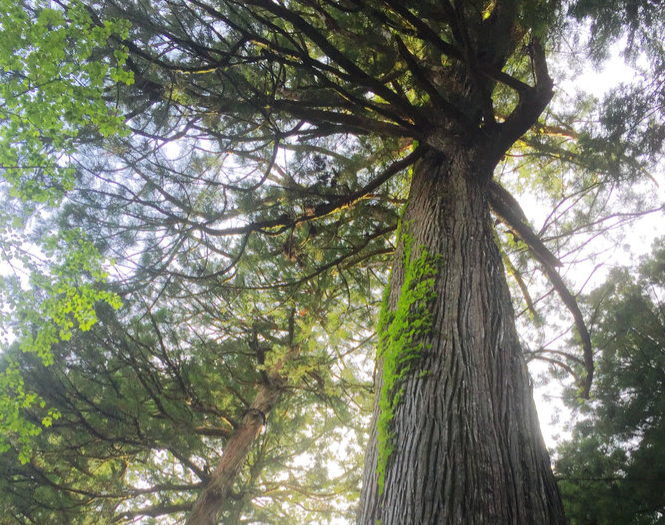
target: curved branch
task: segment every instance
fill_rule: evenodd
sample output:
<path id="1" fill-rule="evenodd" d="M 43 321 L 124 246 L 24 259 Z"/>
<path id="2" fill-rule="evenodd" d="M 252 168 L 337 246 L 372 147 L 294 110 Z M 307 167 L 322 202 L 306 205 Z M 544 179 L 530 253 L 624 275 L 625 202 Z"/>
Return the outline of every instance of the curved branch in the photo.
<path id="1" fill-rule="evenodd" d="M 538 260 L 552 266 L 557 267 L 563 266 L 556 256 L 555 257 L 529 226 L 525 215 L 516 199 L 504 188 L 497 181 L 490 181 L 487 187 L 487 195 L 489 203 L 496 216 L 514 232 L 514 234 L 527 244 Z"/>
<path id="2" fill-rule="evenodd" d="M 586 326 L 583 316 L 575 298 L 571 293 L 556 269 L 544 262 L 542 265 L 545 272 L 563 302 L 573 316 L 578 334 L 581 340 L 584 354 L 584 366 L 586 374 L 582 382 L 582 390 L 580 394 L 582 398 L 589 399 L 591 385 L 593 380 L 594 371 L 593 352 L 590 335 Z"/>
<path id="3" fill-rule="evenodd" d="M 537 39 L 533 39 L 529 47 L 535 76 L 535 86 L 525 89 L 520 85 L 515 86 L 519 94 L 519 101 L 516 107 L 503 123 L 499 124 L 494 146 L 499 149 L 496 153 L 500 156 L 506 151 L 537 122 L 538 118 L 549 103 L 553 95 L 553 82 L 548 72 L 545 52 Z"/>
<path id="4" fill-rule="evenodd" d="M 581 359 L 573 355 L 563 351 L 552 349 L 544 348 L 539 349 L 530 351 L 529 353 L 534 356 L 541 356 L 544 354 L 551 354 L 563 357 L 576 363 L 584 367 L 584 361 Z"/>
<path id="5" fill-rule="evenodd" d="M 556 359 L 546 357 L 539 355 L 534 355 L 530 360 L 538 360 L 550 363 L 563 369 L 568 373 L 579 383 L 581 380 L 578 374 L 576 374 L 574 370 L 568 365 Z"/>
<path id="6" fill-rule="evenodd" d="M 523 212 L 519 204 L 510 193 L 495 181 L 489 181 L 487 194 L 489 203 L 496 216 L 510 228 L 527 245 L 534 256 L 540 263 L 545 273 L 563 302 L 574 318 L 576 328 L 582 343 L 584 358 L 584 366 L 586 374 L 582 383 L 581 397 L 588 399 L 594 372 L 593 353 L 591 339 L 582 314 L 575 298 L 568 289 L 555 267 L 563 265 L 547 248 L 527 223 Z"/>
<path id="7" fill-rule="evenodd" d="M 264 231 L 273 228 L 280 228 L 280 232 L 292 227 L 324 217 L 341 210 L 351 207 L 366 196 L 372 193 L 396 174 L 407 168 L 421 158 L 427 150 L 427 146 L 418 146 L 413 152 L 389 166 L 382 173 L 360 189 L 348 195 L 341 196 L 327 203 L 318 205 L 312 213 L 308 213 L 292 218 L 284 214 L 277 218 L 254 222 L 246 225 L 232 228 L 216 229 L 201 225 L 200 230 L 207 234 L 212 236 L 241 235 L 250 234 L 257 231 Z"/>

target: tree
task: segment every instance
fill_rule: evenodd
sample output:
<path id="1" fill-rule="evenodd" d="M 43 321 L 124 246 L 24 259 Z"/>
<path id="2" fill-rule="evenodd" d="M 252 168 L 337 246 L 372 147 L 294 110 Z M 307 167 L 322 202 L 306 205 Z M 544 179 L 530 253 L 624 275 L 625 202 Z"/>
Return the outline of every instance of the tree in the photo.
<path id="1" fill-rule="evenodd" d="M 95 28 L 120 18 L 128 31 L 109 34 L 93 60 L 119 59 L 128 76 L 110 77 L 97 88 L 106 103 L 124 116 L 125 133 L 104 138 L 103 130 L 67 123 L 84 130 L 67 162 L 77 175 L 58 211 L 57 230 L 83 231 L 99 252 L 116 261 L 116 274 L 108 287 L 125 300 L 124 310 L 99 328 L 103 341 L 115 340 L 107 357 L 115 366 L 101 372 L 106 386 L 96 386 L 92 371 L 78 376 L 78 362 L 94 362 L 83 347 L 56 345 L 53 352 L 71 356 L 53 376 L 72 385 L 77 399 L 59 409 L 75 415 L 82 401 L 104 416 L 86 431 L 116 450 L 123 437 L 107 431 L 112 419 L 126 422 L 140 437 L 136 454 L 186 472 L 187 489 L 147 470 L 141 475 L 116 467 L 127 484 L 132 475 L 148 477 L 156 502 L 129 511 L 122 506 L 124 491 L 114 493 L 109 520 L 189 511 L 188 523 L 215 523 L 234 506 L 232 486 L 254 487 L 251 471 L 243 470 L 264 424 L 284 392 L 296 407 L 309 387 L 329 403 L 332 391 L 354 381 L 330 374 L 330 317 L 336 333 L 346 320 L 366 339 L 377 284 L 385 275 L 387 256 L 395 257 L 379 320 L 374 409 L 358 523 L 565 523 L 563 509 L 538 426 L 492 214 L 540 265 L 573 317 L 583 351 L 577 359 L 581 394 L 588 393 L 593 373 L 590 339 L 579 307 L 558 273 L 559 259 L 529 225 L 515 199 L 494 177 L 498 167 L 514 169 L 511 154 L 525 152 L 541 169 L 531 180 L 552 200 L 575 200 L 581 212 L 575 223 L 597 224 L 596 201 L 614 185 L 643 173 L 660 151 L 663 127 L 645 125 L 649 103 L 632 113 L 636 126 L 621 129 L 616 118 L 595 129 L 573 125 L 580 108 L 569 114 L 543 113 L 554 92 L 546 59 L 573 23 L 567 5 L 544 1 L 447 2 L 196 1 L 185 2 L 58 2 L 63 21 L 81 7 Z M 79 390 L 90 387 L 99 395 L 141 382 L 121 416 Z M 227 418 L 229 432 L 217 432 L 225 450 L 213 471 L 203 434 Z M 653 4 L 641 2 L 630 21 L 649 15 L 659 23 Z M 150 400 L 155 418 L 132 416 L 132 409 Z M 109 495 L 102 475 L 99 487 L 87 495 L 94 503 Z M 192 439 L 182 444 L 169 426 L 178 422 Z M 582 1 L 576 14 L 607 22 Z M 652 37 L 644 47 L 656 63 L 663 64 Z M 78 415 L 60 428 L 71 433 L 87 419 Z M 142 348 L 149 354 L 140 364 L 130 361 Z M 601 50 L 621 31 L 604 34 Z M 210 372 L 228 365 L 228 379 Z M 25 180 L 38 182 L 42 174 L 25 173 Z M 70 479 L 70 496 L 82 490 Z M 194 388 L 195 376 L 211 381 Z M 233 406 L 229 417 L 219 406 Z"/>
<path id="2" fill-rule="evenodd" d="M 662 493 L 664 441 L 665 435 L 662 400 L 664 372 L 663 309 L 662 305 L 664 252 L 662 238 L 654 247 L 653 253 L 641 262 L 638 273 L 625 268 L 616 268 L 606 283 L 588 297 L 589 308 L 594 312 L 595 324 L 594 336 L 600 353 L 597 359 L 597 373 L 592 406 L 576 407 L 580 421 L 574 426 L 572 438 L 559 446 L 556 467 L 570 524 L 649 524 L 662 523 L 665 503 Z"/>
<path id="3" fill-rule="evenodd" d="M 239 311 L 226 325 L 218 318 L 216 327 L 193 338 L 191 326 L 185 326 L 178 312 L 162 310 L 150 312 L 146 318 L 125 319 L 122 327 L 113 308 L 98 309 L 99 322 L 90 330 L 54 347 L 54 364 L 46 369 L 33 354 L 22 354 L 14 347 L 7 357 L 19 360 L 24 380 L 49 407 L 57 409 L 59 416 L 45 432 L 33 439 L 30 462 L 21 463 L 14 449 L 0 457 L 3 475 L 3 524 L 31 520 L 38 523 L 57 522 L 90 524 L 132 522 L 141 517 L 176 517 L 191 509 L 193 496 L 212 478 L 211 468 L 220 460 L 219 440 L 224 442 L 222 458 L 232 457 L 248 466 L 235 481 L 235 492 L 222 510 L 223 520 L 240 523 L 239 515 L 251 513 L 257 521 L 272 522 L 288 517 L 290 523 L 307 523 L 307 513 L 297 508 L 303 504 L 322 516 L 351 518 L 345 505 L 335 505 L 334 490 L 347 484 L 351 489 L 359 484 L 356 456 L 362 452 L 348 449 L 348 457 L 326 458 L 326 439 L 343 439 L 343 432 L 365 434 L 357 406 L 367 386 L 348 374 L 329 378 L 316 370 L 339 374 L 344 358 L 338 358 L 335 364 L 321 347 L 326 334 L 319 331 L 308 336 L 316 340 L 316 350 L 303 359 L 294 355 L 293 341 L 306 348 L 315 344 L 302 335 L 302 321 L 272 308 L 272 318 L 261 318 L 256 310 L 252 328 L 265 352 L 263 356 L 246 337 Z M 281 350 L 291 353 L 279 372 L 290 379 L 289 386 L 267 366 Z M 228 454 L 233 438 L 252 448 L 251 453 Z M 317 464 L 304 467 L 295 460 L 304 454 L 317 454 Z M 270 347 L 258 331 L 262 323 L 269 324 L 273 339 Z M 331 319 L 327 326 L 332 345 L 336 343 L 335 321 Z M 266 419 L 270 420 L 269 433 L 254 436 Z M 331 480 L 325 468 L 334 463 L 338 472 Z M 345 311 L 345 329 L 350 328 L 354 317 Z M 251 500 L 261 498 L 260 504 L 251 506 Z M 310 285 L 302 293 L 315 293 Z M 305 377 L 296 383 L 297 373 Z M 266 368 L 258 365 L 264 357 Z"/>

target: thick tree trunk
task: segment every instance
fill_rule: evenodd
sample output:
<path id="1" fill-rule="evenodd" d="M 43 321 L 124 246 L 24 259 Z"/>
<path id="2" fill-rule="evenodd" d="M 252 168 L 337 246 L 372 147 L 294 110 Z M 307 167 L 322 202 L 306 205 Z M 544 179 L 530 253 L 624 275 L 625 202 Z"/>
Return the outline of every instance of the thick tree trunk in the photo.
<path id="1" fill-rule="evenodd" d="M 462 151 L 452 159 L 430 152 L 414 170 L 410 197 L 404 215 L 389 292 L 385 305 L 381 355 L 377 376 L 377 398 L 372 435 L 366 459 L 358 525 L 443 525 L 566 524 L 563 509 L 539 428 L 528 375 L 514 325 L 514 315 L 485 194 L 490 173 L 480 173 L 472 153 Z M 426 315 L 420 329 L 390 329 L 391 323 L 404 322 L 405 316 Z M 424 253 L 434 269 L 419 279 L 411 264 Z M 388 366 L 397 348 L 412 355 Z M 432 294 L 409 292 L 424 284 L 430 287 Z M 392 405 L 393 416 L 386 421 L 385 400 Z M 411 298 L 406 308 L 400 303 L 408 293 Z M 387 425 L 388 433 L 375 428 Z M 384 385 L 391 385 L 390 391 L 382 392 Z M 383 417 L 379 405 L 383 394 Z"/>

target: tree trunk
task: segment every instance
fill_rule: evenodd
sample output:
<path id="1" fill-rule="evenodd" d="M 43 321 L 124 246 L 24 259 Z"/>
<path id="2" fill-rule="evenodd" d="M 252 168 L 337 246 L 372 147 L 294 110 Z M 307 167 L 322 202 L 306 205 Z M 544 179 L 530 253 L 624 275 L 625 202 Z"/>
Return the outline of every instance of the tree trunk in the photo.
<path id="1" fill-rule="evenodd" d="M 462 149 L 453 157 L 431 152 L 415 167 L 409 200 L 404 213 L 391 281 L 382 312 L 380 355 L 376 381 L 377 390 L 372 433 L 366 459 L 358 525 L 439 525 L 566 524 L 565 517 L 534 407 L 529 378 L 514 325 L 514 315 L 486 197 L 486 186 L 491 176 L 490 168 L 479 162 L 480 155 Z"/>
<path id="2" fill-rule="evenodd" d="M 283 390 L 284 380 L 275 372 L 260 388 L 251 406 L 240 425 L 236 428 L 224 447 L 223 454 L 210 479 L 192 508 L 191 512 L 187 518 L 186 525 L 218 525 L 221 511 L 230 494 L 238 475 L 245 464 L 248 455 L 268 416 L 278 401 Z"/>

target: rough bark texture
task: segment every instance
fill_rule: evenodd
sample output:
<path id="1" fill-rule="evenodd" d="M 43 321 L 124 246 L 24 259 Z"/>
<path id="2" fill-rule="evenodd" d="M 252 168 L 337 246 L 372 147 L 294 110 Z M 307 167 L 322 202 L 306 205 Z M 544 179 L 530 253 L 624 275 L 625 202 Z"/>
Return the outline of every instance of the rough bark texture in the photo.
<path id="1" fill-rule="evenodd" d="M 376 475 L 378 452 L 376 425 L 379 415 L 378 400 L 375 406 L 373 431 L 367 456 L 358 525 L 432 525 L 445 524 L 486 525 L 565 524 L 565 517 L 537 419 L 529 379 L 514 325 L 514 316 L 500 255 L 494 240 L 493 225 L 488 208 L 486 189 L 491 173 L 478 173 L 477 154 L 463 151 L 452 158 L 430 152 L 414 170 L 411 192 L 402 224 L 407 225 L 411 248 L 441 255 L 434 287 L 437 296 L 428 306 L 432 314 L 431 328 L 419 336 L 419 357 L 412 362 L 397 388 L 402 390 L 391 424 L 393 449 L 385 466 L 385 485 L 381 494 Z M 387 307 L 396 310 L 404 279 L 404 240 L 398 244 Z M 383 384 L 381 362 L 377 374 L 377 399 Z"/>

